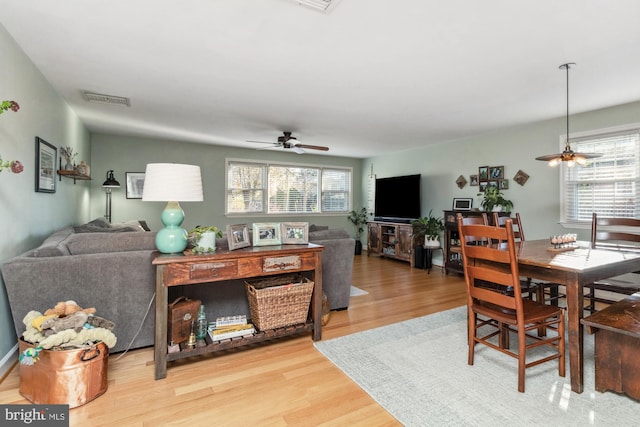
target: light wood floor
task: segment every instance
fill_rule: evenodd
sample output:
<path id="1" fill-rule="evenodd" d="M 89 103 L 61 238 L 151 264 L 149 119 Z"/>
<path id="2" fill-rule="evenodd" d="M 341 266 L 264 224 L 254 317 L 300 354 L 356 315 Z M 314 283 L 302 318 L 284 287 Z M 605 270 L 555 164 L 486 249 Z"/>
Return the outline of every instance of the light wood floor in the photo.
<path id="1" fill-rule="evenodd" d="M 131 351 L 118 360 L 118 353 L 109 357 L 109 388 L 104 395 L 85 405 L 71 410 L 70 426 L 149 426 L 172 425 L 205 426 L 388 426 L 399 425 L 395 419 L 314 348 L 310 333 L 238 350 L 173 362 L 169 366 L 167 379 L 154 381 L 153 352 L 151 348 Z M 429 275 L 425 270 L 411 269 L 408 263 L 363 255 L 355 257 L 353 284 L 370 293 L 351 298 L 349 310 L 331 313 L 330 321 L 323 329 L 323 339 L 330 339 L 444 310 L 465 304 L 465 290 L 463 277 L 456 275 L 446 275 L 436 266 Z M 18 369 L 14 368 L 0 385 L 0 403 L 29 403 L 18 393 L 19 381 Z"/>

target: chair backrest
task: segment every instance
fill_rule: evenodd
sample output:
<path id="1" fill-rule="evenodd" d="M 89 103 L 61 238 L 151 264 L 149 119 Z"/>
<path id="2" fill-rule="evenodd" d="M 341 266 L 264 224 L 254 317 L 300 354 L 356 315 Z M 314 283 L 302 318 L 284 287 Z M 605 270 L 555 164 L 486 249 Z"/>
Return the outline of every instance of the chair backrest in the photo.
<path id="1" fill-rule="evenodd" d="M 481 215 L 468 216 L 464 217 L 459 213 L 457 214 L 457 218 L 461 218 L 464 225 L 474 225 L 472 224 L 481 225 L 489 225 L 487 213 L 483 212 L 482 211 Z M 468 235 L 464 239 L 460 235 L 460 241 L 469 243 L 473 242 L 475 244 L 482 244 L 486 243 L 486 239 L 481 239 L 483 238 Z"/>
<path id="2" fill-rule="evenodd" d="M 500 216 L 498 212 L 493 212 L 493 223 L 495 226 L 504 227 L 508 219 L 512 219 L 514 230 L 514 237 L 515 241 L 525 241 L 524 233 L 521 220 L 519 213 L 515 213 L 515 217 L 504 216 Z"/>
<path id="3" fill-rule="evenodd" d="M 640 234 L 635 234 L 640 232 L 640 219 L 628 218 L 613 218 L 599 217 L 594 211 L 592 219 L 591 242 L 592 248 L 601 247 L 612 247 L 621 249 L 640 250 Z M 608 229 L 603 229 L 600 227 L 616 227 L 616 230 Z"/>
<path id="4" fill-rule="evenodd" d="M 468 300 L 469 306 L 486 303 L 498 305 L 507 309 L 523 311 L 518 265 L 512 224 L 512 220 L 508 219 L 503 227 L 499 227 L 483 225 L 464 225 L 462 219 L 458 216 L 458 226 L 461 242 L 465 242 L 465 237 L 470 236 L 480 237 L 494 243 L 484 246 L 478 246 L 470 244 L 462 244 L 461 249 L 463 260 L 463 266 L 468 293 Z M 487 282 L 494 283 L 496 287 L 486 287 Z M 510 286 L 514 292 L 505 292 Z"/>

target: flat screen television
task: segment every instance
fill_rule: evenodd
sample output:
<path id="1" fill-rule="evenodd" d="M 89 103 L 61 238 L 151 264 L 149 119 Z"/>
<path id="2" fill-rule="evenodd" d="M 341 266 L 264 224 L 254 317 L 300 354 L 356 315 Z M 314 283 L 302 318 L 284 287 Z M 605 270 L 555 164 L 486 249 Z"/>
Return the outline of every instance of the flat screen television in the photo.
<path id="1" fill-rule="evenodd" d="M 375 205 L 374 220 L 379 221 L 409 223 L 413 220 L 421 217 L 421 174 L 376 179 L 375 194 Z"/>

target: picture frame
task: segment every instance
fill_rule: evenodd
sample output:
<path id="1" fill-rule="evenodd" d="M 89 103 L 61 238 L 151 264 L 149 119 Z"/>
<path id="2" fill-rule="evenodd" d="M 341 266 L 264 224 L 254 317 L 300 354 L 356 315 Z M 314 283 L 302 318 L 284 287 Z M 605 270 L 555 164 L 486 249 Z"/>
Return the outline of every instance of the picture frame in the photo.
<path id="1" fill-rule="evenodd" d="M 529 178 L 529 175 L 523 171 L 519 170 L 513 178 L 513 180 L 517 183 L 523 187 Z"/>
<path id="2" fill-rule="evenodd" d="M 57 155 L 57 148 L 43 139 L 36 136 L 35 140 L 36 146 L 36 163 L 35 188 L 35 192 L 50 193 L 56 193 L 56 184 L 55 175 Z"/>
<path id="3" fill-rule="evenodd" d="M 479 184 L 479 192 L 484 192 L 486 189 L 488 185 L 488 181 L 480 181 Z"/>
<path id="4" fill-rule="evenodd" d="M 479 176 L 477 175 L 470 175 L 470 186 L 479 186 Z"/>
<path id="5" fill-rule="evenodd" d="M 487 181 L 489 178 L 489 166 L 480 166 L 478 169 L 478 173 L 479 181 Z"/>
<path id="6" fill-rule="evenodd" d="M 489 170 L 489 178 L 490 180 L 494 180 L 503 179 L 504 177 L 504 166 L 491 166 Z"/>
<path id="7" fill-rule="evenodd" d="M 253 223 L 253 246 L 281 245 L 281 236 L 280 232 L 281 230 L 280 223 Z"/>
<path id="8" fill-rule="evenodd" d="M 453 201 L 453 210 L 464 211 L 469 211 L 472 209 L 473 199 L 471 198 L 454 198 Z"/>
<path id="9" fill-rule="evenodd" d="M 142 199 L 143 191 L 145 176 L 145 172 L 125 172 L 126 182 L 126 199 Z"/>
<path id="10" fill-rule="evenodd" d="M 487 184 L 487 187 L 491 187 L 500 188 L 499 185 L 499 181 L 497 180 L 489 180 Z"/>
<path id="11" fill-rule="evenodd" d="M 457 178 L 456 183 L 459 189 L 461 189 L 465 186 L 467 182 L 464 176 L 462 175 L 461 175 Z"/>
<path id="12" fill-rule="evenodd" d="M 281 236 L 282 244 L 308 244 L 308 230 L 309 226 L 307 222 L 282 222 L 281 225 Z"/>
<path id="13" fill-rule="evenodd" d="M 248 226 L 245 224 L 236 224 L 234 225 L 227 225 L 226 230 L 229 249 L 230 251 L 242 248 L 251 246 L 251 242 L 249 237 Z"/>
<path id="14" fill-rule="evenodd" d="M 509 180 L 507 179 L 499 179 L 498 182 L 498 187 L 500 190 L 504 190 L 509 189 Z"/>

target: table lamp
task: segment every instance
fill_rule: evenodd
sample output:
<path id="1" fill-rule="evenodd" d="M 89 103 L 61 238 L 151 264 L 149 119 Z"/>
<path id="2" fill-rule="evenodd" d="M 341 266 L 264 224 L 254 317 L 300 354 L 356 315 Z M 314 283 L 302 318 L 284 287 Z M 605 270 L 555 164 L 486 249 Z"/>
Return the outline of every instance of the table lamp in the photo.
<path id="1" fill-rule="evenodd" d="M 109 170 L 106 175 L 106 179 L 102 185 L 106 192 L 106 212 L 105 216 L 108 221 L 111 222 L 112 190 L 114 188 L 120 188 L 120 183 L 115 179 L 113 170 Z"/>
<path id="2" fill-rule="evenodd" d="M 163 253 L 178 253 L 184 251 L 187 245 L 187 231 L 180 227 L 184 219 L 184 213 L 179 202 L 196 201 L 203 201 L 203 196 L 200 166 L 170 163 L 150 163 L 146 167 L 142 201 L 161 201 L 168 202 L 161 216 L 161 220 L 165 227 L 158 231 L 155 241 L 157 249 Z"/>

